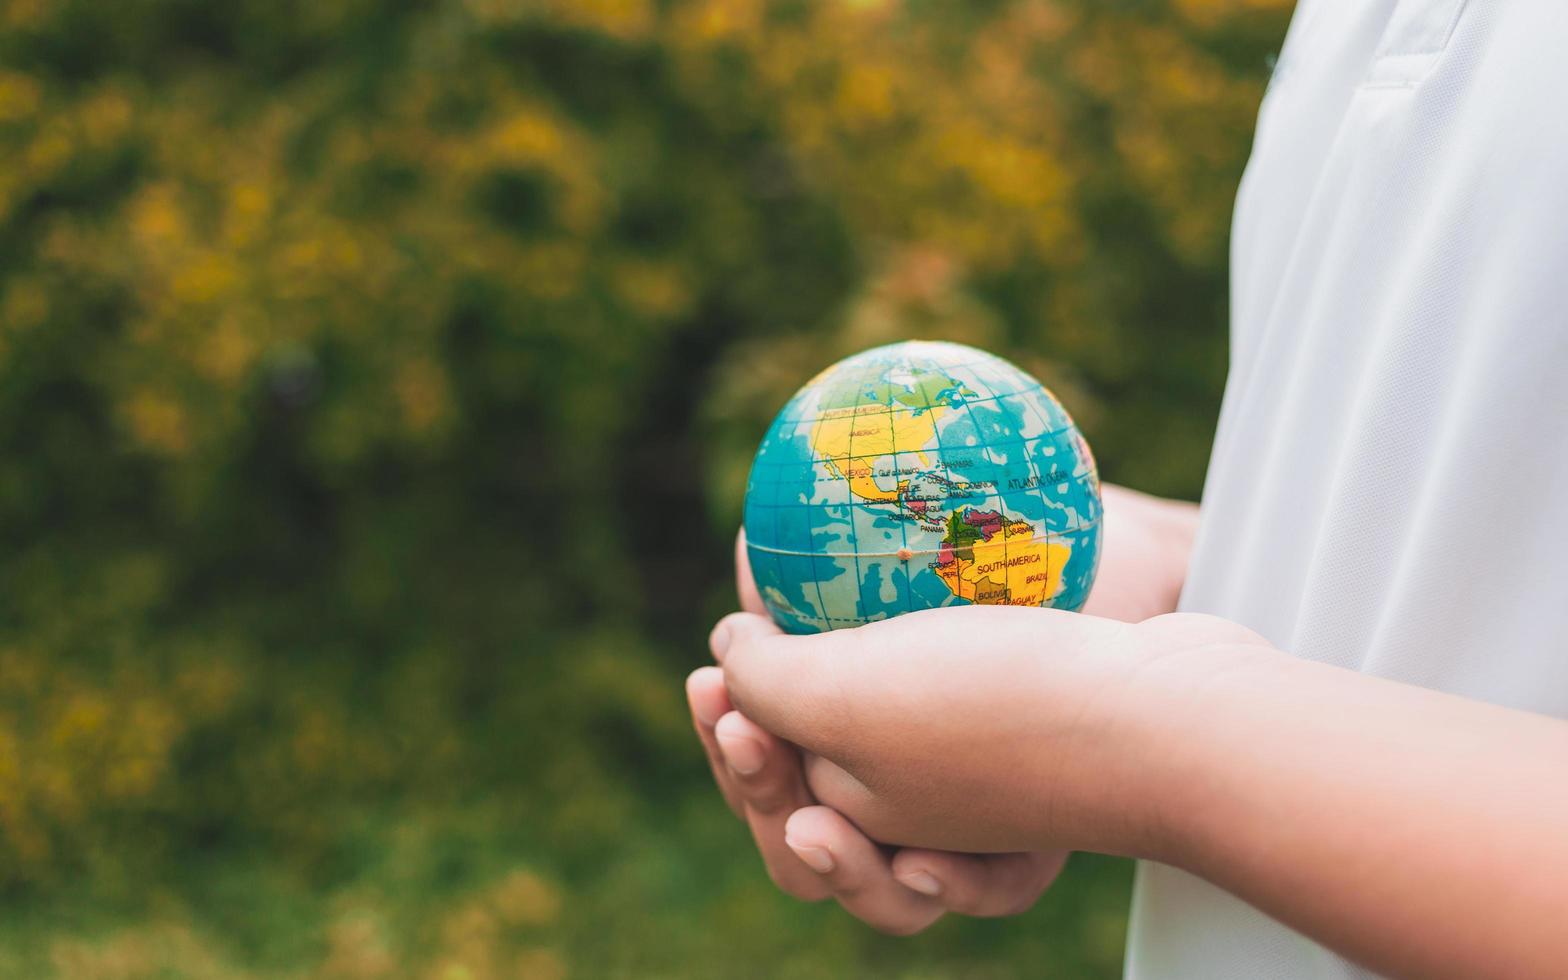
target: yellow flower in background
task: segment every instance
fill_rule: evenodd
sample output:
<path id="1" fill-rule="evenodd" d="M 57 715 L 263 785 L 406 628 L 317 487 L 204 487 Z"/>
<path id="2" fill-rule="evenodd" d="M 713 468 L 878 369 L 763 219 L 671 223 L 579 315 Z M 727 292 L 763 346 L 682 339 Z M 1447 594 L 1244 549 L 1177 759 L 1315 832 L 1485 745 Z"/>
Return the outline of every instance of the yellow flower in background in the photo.
<path id="1" fill-rule="evenodd" d="M 404 363 L 400 368 L 396 382 L 396 393 L 406 426 L 415 434 L 423 434 L 432 429 L 449 411 L 446 380 L 437 365 L 429 358 L 417 358 Z"/>
<path id="2" fill-rule="evenodd" d="M 15 72 L 0 71 L 0 123 L 7 123 L 28 117 L 36 111 L 40 98 L 40 90 L 36 81 L 27 75 Z"/>
<path id="3" fill-rule="evenodd" d="M 520 869 L 509 874 L 495 885 L 492 895 L 498 914 L 511 926 L 545 926 L 557 921 L 562 904 L 559 890 L 531 871 Z"/>

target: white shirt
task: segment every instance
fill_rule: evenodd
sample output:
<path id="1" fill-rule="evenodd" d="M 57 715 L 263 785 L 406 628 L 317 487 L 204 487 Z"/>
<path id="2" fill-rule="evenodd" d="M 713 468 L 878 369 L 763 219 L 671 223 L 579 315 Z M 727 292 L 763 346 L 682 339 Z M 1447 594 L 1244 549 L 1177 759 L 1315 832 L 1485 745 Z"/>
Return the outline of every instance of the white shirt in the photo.
<path id="1" fill-rule="evenodd" d="M 1203 518 L 1181 607 L 1242 622 L 1293 655 L 1536 712 L 1568 718 L 1568 3 L 1563 0 L 1300 0 L 1259 120 L 1253 153 L 1238 195 L 1233 231 L 1231 370 L 1204 495 Z M 1174 869 L 1147 863 L 1139 868 L 1127 958 L 1128 977 L 1206 980 L 1359 977 L 1367 974 L 1217 889 Z"/>

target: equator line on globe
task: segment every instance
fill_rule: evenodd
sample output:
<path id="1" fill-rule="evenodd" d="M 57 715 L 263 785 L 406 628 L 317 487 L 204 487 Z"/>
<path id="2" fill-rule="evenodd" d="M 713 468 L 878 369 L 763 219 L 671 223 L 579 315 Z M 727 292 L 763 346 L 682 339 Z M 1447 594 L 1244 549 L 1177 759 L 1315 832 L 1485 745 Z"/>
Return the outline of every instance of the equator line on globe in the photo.
<path id="1" fill-rule="evenodd" d="M 748 482 L 744 520 L 750 564 L 758 590 L 774 619 L 788 632 L 805 633 L 850 627 L 917 610 L 960 604 L 1008 604 L 1078 610 L 1087 598 L 1097 568 L 1101 522 L 1099 480 L 1092 453 L 1066 411 L 1046 388 L 1016 365 L 982 351 L 954 343 L 910 341 L 868 350 L 838 362 L 807 382 L 781 410 L 759 447 Z"/>

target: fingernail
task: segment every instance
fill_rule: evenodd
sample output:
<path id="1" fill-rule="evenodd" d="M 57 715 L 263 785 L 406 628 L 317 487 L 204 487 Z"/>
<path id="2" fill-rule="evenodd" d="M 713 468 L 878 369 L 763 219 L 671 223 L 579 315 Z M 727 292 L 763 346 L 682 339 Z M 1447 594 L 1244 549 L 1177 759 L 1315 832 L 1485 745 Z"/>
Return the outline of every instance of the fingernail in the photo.
<path id="1" fill-rule="evenodd" d="M 827 848 L 813 845 L 805 845 L 792 840 L 786 836 L 786 843 L 800 860 L 807 865 L 814 871 L 820 874 L 830 873 L 835 868 L 835 862 L 831 853 Z"/>
<path id="2" fill-rule="evenodd" d="M 753 739 L 743 736 L 727 735 L 718 735 L 717 739 L 722 753 L 728 766 L 740 775 L 751 775 L 761 770 L 765 762 L 765 756 L 762 746 Z"/>
<path id="3" fill-rule="evenodd" d="M 942 885 L 934 876 L 924 871 L 914 871 L 899 876 L 898 880 L 906 887 L 923 895 L 934 897 L 940 894 L 942 890 Z"/>
<path id="4" fill-rule="evenodd" d="M 694 703 L 693 708 L 695 713 L 702 724 L 709 727 L 714 726 L 722 714 L 712 714 L 712 705 L 698 701 Z"/>
<path id="5" fill-rule="evenodd" d="M 717 669 L 706 667 L 694 672 L 688 679 L 687 685 L 688 699 L 695 716 L 703 725 L 712 728 L 722 715 L 722 711 L 714 712 L 722 706 L 722 702 L 717 702 L 714 698 L 703 696 L 699 690 L 703 684 L 698 678 Z"/>
<path id="6" fill-rule="evenodd" d="M 721 622 L 714 629 L 710 635 L 710 649 L 716 661 L 722 661 L 731 641 L 730 629 L 726 623 Z"/>

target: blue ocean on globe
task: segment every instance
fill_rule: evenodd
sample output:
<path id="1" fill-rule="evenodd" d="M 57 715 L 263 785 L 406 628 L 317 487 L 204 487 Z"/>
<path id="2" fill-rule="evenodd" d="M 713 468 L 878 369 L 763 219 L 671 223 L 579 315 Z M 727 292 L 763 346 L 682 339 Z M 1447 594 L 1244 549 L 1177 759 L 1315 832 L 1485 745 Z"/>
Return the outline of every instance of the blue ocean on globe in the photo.
<path id="1" fill-rule="evenodd" d="M 855 626 L 918 610 L 966 604 L 1007 604 L 1077 610 L 1089 596 L 1098 563 L 1102 513 L 1097 468 L 1087 444 L 1058 400 L 1036 379 L 1004 359 L 955 343 L 911 341 L 871 349 L 836 363 L 808 382 L 782 409 L 762 441 L 750 472 L 743 521 L 755 584 L 773 618 L 789 633 L 810 633 Z"/>

